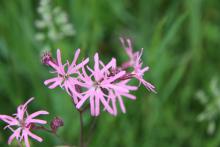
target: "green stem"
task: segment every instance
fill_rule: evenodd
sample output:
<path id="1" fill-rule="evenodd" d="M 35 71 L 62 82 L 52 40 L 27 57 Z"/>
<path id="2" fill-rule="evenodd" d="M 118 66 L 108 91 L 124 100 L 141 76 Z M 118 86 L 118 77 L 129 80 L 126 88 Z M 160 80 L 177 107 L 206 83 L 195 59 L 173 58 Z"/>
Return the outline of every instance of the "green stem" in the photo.
<path id="1" fill-rule="evenodd" d="M 83 140 L 84 142 L 83 137 L 83 111 L 79 111 L 80 117 L 80 141 L 79 145 L 80 147 L 84 147 L 84 145 Z"/>

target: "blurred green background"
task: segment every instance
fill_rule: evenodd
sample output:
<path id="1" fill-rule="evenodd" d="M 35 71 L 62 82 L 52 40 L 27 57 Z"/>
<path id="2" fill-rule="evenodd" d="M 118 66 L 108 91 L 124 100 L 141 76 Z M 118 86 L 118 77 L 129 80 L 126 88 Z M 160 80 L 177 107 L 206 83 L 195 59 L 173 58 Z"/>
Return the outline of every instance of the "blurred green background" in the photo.
<path id="1" fill-rule="evenodd" d="M 44 142 L 39 143 L 31 139 L 31 145 L 49 147 L 66 144 L 77 145 L 79 138 L 79 116 L 67 94 L 59 88 L 52 90 L 43 85 L 43 81 L 54 76 L 49 73 L 49 69 L 40 63 L 40 54 L 45 49 L 49 49 L 54 55 L 57 48 L 62 48 L 63 59 L 71 59 L 76 48 L 82 48 L 81 58 L 88 56 L 92 58 L 95 52 L 99 51 L 102 59 L 106 62 L 114 56 L 120 63 L 128 59 L 119 41 L 119 36 L 132 38 L 135 50 L 144 49 L 143 60 L 145 64 L 150 66 L 151 70 L 147 73 L 145 78 L 150 81 L 156 86 L 157 94 L 150 93 L 142 86 L 136 93 L 137 101 L 126 100 L 127 114 L 120 113 L 116 118 L 105 113 L 98 117 L 93 137 L 89 146 L 122 147 L 177 147 L 181 146 L 194 147 L 215 147 L 220 146 L 220 139 L 219 116 L 215 114 L 214 121 L 216 126 L 213 133 L 207 134 L 208 121 L 198 122 L 197 118 L 199 114 L 205 110 L 207 105 L 203 105 L 195 99 L 198 89 L 208 93 L 209 97 L 213 97 L 209 85 L 213 77 L 219 77 L 220 71 L 220 4 L 218 0 L 183 0 L 157 0 L 153 1 L 147 0 L 99 0 L 53 0 L 50 4 L 52 8 L 59 6 L 68 16 L 69 23 L 73 25 L 76 35 L 64 37 L 55 41 L 48 40 L 39 41 L 35 39 L 38 32 L 48 34 L 39 30 L 35 24 L 41 17 L 38 12 L 39 0 L 22 0 L 18 1 L 0 0 L 0 114 L 11 114 L 15 112 L 17 106 L 28 98 L 34 96 L 36 100 L 28 107 L 32 111 L 43 109 L 50 112 L 50 117 L 41 117 L 50 121 L 55 115 L 63 118 L 65 126 L 58 131 L 59 139 L 46 132 L 34 131 L 44 138 Z M 11 132 L 2 130 L 5 124 L 1 121 L 0 146 L 4 147 Z M 90 124 L 92 119 L 88 112 L 84 117 L 86 129 Z M 217 114 L 220 110 L 220 107 L 216 107 Z"/>

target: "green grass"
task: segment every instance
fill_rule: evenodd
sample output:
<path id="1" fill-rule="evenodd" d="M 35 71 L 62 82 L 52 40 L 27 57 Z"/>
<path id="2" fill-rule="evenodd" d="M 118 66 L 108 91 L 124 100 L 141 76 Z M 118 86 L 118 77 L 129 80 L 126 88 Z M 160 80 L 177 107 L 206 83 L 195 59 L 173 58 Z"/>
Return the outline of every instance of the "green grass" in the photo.
<path id="1" fill-rule="evenodd" d="M 219 77 L 220 33 L 220 6 L 218 0 L 207 1 L 197 0 L 176 1 L 172 0 L 167 1 L 161 0 L 154 1 L 140 0 L 135 1 L 125 0 L 100 1 L 96 0 L 85 1 L 79 0 L 54 0 L 53 5 L 59 6 L 68 13 L 70 21 L 74 24 L 76 31 L 76 36 L 52 44 L 52 50 L 54 55 L 56 48 L 61 48 L 65 57 L 70 59 L 73 53 L 76 48 L 81 48 L 83 52 L 81 56 L 87 56 L 92 57 L 95 52 L 99 52 L 107 62 L 113 55 L 121 62 L 127 59 L 121 46 L 118 38 L 121 36 L 127 36 L 132 38 L 136 51 L 144 46 L 144 52 L 143 59 L 145 64 L 150 66 L 151 70 L 146 74 L 146 78 L 156 85 L 157 94 L 150 93 L 142 87 L 135 93 L 138 96 L 136 101 L 126 101 L 127 113 L 113 117 L 107 114 L 103 114 L 98 118 L 96 128 L 90 145 L 96 147 L 96 146 L 115 147 L 113 146 L 140 147 L 167 147 L 187 146 L 194 147 L 214 147 L 220 145 L 220 131 L 218 122 L 216 131 L 212 136 L 208 136 L 206 132 L 206 123 L 198 123 L 196 120 L 197 115 L 204 109 L 195 99 L 195 94 L 198 89 L 206 89 L 212 77 L 215 76 Z M 41 133 L 44 138 L 44 142 L 40 144 L 33 141 L 34 146 L 53 146 L 62 144 L 64 142 L 74 145 L 78 144 L 79 136 L 79 117 L 76 111 L 72 106 L 70 98 L 59 88 L 50 91 L 42 82 L 52 76 L 48 73 L 48 69 L 40 64 L 40 55 L 43 45 L 39 43 L 33 38 L 37 30 L 34 25 L 34 21 L 39 18 L 37 11 L 38 1 L 22 0 L 24 1 L 16 1 L 0 0 L 0 114 L 10 114 L 16 111 L 16 106 L 28 98 L 33 96 L 37 98 L 30 107 L 33 111 L 39 109 L 47 109 L 50 113 L 48 120 L 58 115 L 63 118 L 65 122 L 65 126 L 59 130 L 60 140 L 47 133 Z M 0 146 L 6 146 L 7 138 L 10 131 L 3 131 L 3 123 L 0 123 L 1 128 L 0 135 Z M 92 119 L 88 113 L 84 118 L 87 128 Z"/>

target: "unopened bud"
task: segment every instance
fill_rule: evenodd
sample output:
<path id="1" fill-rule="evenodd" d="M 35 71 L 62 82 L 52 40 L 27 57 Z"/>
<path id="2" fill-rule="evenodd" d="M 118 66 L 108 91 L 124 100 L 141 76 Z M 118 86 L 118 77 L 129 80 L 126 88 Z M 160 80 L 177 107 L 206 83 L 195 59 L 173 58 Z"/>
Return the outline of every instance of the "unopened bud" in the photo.
<path id="1" fill-rule="evenodd" d="M 46 51 L 42 53 L 41 60 L 42 64 L 49 65 L 49 61 L 52 61 L 52 57 L 50 52 L 48 51 Z"/>
<path id="2" fill-rule="evenodd" d="M 64 123 L 62 119 L 58 117 L 56 117 L 51 121 L 50 125 L 51 129 L 54 133 L 56 133 L 58 128 L 64 126 Z"/>

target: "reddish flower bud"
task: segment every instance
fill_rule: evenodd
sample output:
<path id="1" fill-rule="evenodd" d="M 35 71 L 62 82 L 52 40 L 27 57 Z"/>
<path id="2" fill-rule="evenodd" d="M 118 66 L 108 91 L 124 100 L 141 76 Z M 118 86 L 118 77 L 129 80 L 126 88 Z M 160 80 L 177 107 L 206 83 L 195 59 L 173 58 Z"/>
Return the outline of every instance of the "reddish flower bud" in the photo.
<path id="1" fill-rule="evenodd" d="M 64 123 L 62 119 L 58 117 L 56 117 L 51 121 L 50 125 L 52 132 L 56 133 L 58 128 L 64 126 Z"/>
<path id="2" fill-rule="evenodd" d="M 42 64 L 48 65 L 49 67 L 49 61 L 52 61 L 53 60 L 50 52 L 48 51 L 46 51 L 42 53 L 41 60 Z"/>

